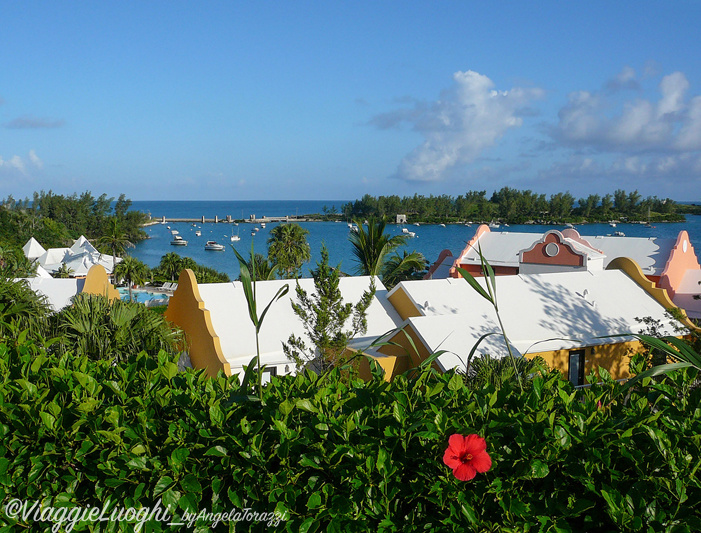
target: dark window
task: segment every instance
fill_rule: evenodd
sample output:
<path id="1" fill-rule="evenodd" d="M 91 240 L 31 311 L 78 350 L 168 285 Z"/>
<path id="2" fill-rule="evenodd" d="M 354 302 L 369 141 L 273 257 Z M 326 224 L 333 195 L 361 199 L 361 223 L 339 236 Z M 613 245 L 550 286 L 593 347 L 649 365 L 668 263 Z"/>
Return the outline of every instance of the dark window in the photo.
<path id="1" fill-rule="evenodd" d="M 569 352 L 569 362 L 568 379 L 575 385 L 584 385 L 585 350 L 575 350 Z"/>

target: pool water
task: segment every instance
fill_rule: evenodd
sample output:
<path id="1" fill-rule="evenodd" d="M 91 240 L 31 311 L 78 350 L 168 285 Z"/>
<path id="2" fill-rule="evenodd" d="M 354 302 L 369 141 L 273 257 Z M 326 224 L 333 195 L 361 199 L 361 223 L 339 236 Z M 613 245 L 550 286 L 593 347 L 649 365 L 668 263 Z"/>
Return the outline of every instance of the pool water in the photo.
<path id="1" fill-rule="evenodd" d="M 139 303 L 146 303 L 152 300 L 164 300 L 167 302 L 168 298 L 169 298 L 167 294 L 161 293 L 154 293 L 142 290 L 134 289 L 132 291 L 132 295 L 135 301 Z M 127 301 L 129 300 L 129 292 L 127 288 L 119 287 L 118 291 L 122 300 Z"/>

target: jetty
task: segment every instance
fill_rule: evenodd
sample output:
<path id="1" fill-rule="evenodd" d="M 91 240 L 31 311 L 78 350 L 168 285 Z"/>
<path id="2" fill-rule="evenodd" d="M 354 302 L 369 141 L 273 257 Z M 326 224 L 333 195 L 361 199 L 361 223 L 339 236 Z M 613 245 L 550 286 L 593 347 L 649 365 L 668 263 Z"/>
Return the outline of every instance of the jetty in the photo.
<path id="1" fill-rule="evenodd" d="M 287 216 L 269 217 L 265 216 L 258 218 L 253 215 L 246 219 L 234 219 L 231 215 L 227 215 L 221 218 L 216 215 L 212 218 L 207 218 L 204 215 L 199 218 L 174 218 L 163 215 L 162 217 L 151 217 L 149 224 L 159 224 L 184 222 L 189 223 L 242 223 L 240 222 L 257 224 L 261 223 L 290 222 L 306 222 L 313 219 L 307 217 Z"/>

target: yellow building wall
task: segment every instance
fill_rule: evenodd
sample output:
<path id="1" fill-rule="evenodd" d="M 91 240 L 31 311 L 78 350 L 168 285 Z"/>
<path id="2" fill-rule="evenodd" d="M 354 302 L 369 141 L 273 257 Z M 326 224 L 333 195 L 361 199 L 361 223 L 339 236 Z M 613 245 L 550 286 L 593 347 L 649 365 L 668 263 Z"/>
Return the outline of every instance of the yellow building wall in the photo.
<path id="1" fill-rule="evenodd" d="M 230 366 L 223 354 L 220 341 L 212 325 L 210 313 L 204 306 L 204 302 L 201 298 L 194 273 L 190 269 L 186 269 L 181 272 L 178 283 L 178 288 L 170 299 L 168 308 L 164 314 L 166 319 L 182 329 L 186 335 L 189 356 L 193 367 L 197 369 L 205 369 L 207 374 L 213 378 L 221 370 L 228 376 L 232 375 Z"/>
<path id="2" fill-rule="evenodd" d="M 547 352 L 535 353 L 530 353 L 525 356 L 531 360 L 538 356 L 542 357 L 551 369 L 559 370 L 567 379 L 569 370 L 569 358 L 570 352 L 585 349 L 585 376 L 595 371 L 599 366 L 607 370 L 613 379 L 626 379 L 630 377 L 629 370 L 629 363 L 632 355 L 642 350 L 643 346 L 638 340 L 629 342 L 605 345 L 592 346 Z"/>
<path id="3" fill-rule="evenodd" d="M 107 273 L 103 266 L 99 265 L 94 265 L 89 270 L 84 283 L 82 293 L 104 296 L 113 301 L 121 298 L 117 290 L 109 281 Z"/>
<path id="4" fill-rule="evenodd" d="M 403 320 L 405 320 L 410 317 L 417 317 L 422 315 L 420 313 L 411 299 L 406 293 L 401 286 L 400 286 L 395 289 L 393 293 L 388 296 L 389 301 Z"/>

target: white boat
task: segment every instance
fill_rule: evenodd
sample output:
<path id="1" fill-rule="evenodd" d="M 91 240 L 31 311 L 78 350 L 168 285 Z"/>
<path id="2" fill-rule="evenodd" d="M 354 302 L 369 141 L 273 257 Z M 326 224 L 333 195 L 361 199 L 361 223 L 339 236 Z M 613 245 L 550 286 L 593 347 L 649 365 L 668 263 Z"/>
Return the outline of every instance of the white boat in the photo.
<path id="1" fill-rule="evenodd" d="M 416 233 L 414 232 L 407 232 L 407 235 L 410 237 L 416 237 Z"/>
<path id="2" fill-rule="evenodd" d="M 446 225 L 442 223 L 438 225 L 441 227 L 446 227 Z"/>
<path id="3" fill-rule="evenodd" d="M 414 223 L 414 226 L 419 226 L 421 225 L 417 222 L 418 223 Z"/>
<path id="4" fill-rule="evenodd" d="M 199 230 L 195 232 L 195 235 L 199 237 L 200 235 L 201 237 L 201 230 L 200 232 Z"/>
<path id="5" fill-rule="evenodd" d="M 409 233 L 409 230 L 406 228 L 402 228 L 402 233 L 407 234 Z"/>
<path id="6" fill-rule="evenodd" d="M 236 242 L 240 241 L 240 237 L 239 234 L 240 228 L 238 228 L 238 224 L 236 224 L 237 226 L 237 234 L 235 235 L 233 235 L 233 231 L 232 230 L 232 234 L 230 237 L 230 241 L 232 242 Z"/>
<path id="7" fill-rule="evenodd" d="M 617 231 L 613 233 L 613 236 L 621 237 L 625 237 L 625 235 L 624 233 L 620 231 Z"/>
<path id="8" fill-rule="evenodd" d="M 176 246 L 187 246 L 188 242 L 188 241 L 183 239 L 180 235 L 174 235 L 172 240 L 170 244 Z"/>
<path id="9" fill-rule="evenodd" d="M 171 234 L 174 235 L 178 235 L 179 233 L 179 231 L 175 230 L 171 230 Z"/>
<path id="10" fill-rule="evenodd" d="M 353 225 L 351 226 L 350 227 L 350 231 L 353 232 L 358 232 L 358 227 Z"/>
<path id="11" fill-rule="evenodd" d="M 252 231 L 251 234 L 251 236 L 256 236 L 256 232 L 254 231 Z"/>
<path id="12" fill-rule="evenodd" d="M 616 227 L 616 223 L 612 222 L 609 223 L 610 227 Z"/>
<path id="13" fill-rule="evenodd" d="M 225 248 L 224 245 L 220 244 L 215 241 L 208 241 L 205 245 L 205 250 L 216 251 L 224 251 Z"/>
<path id="14" fill-rule="evenodd" d="M 265 222 L 261 222 L 260 224 L 261 228 L 265 229 L 266 228 L 266 224 Z"/>

